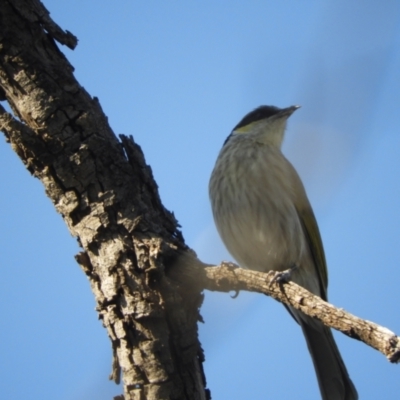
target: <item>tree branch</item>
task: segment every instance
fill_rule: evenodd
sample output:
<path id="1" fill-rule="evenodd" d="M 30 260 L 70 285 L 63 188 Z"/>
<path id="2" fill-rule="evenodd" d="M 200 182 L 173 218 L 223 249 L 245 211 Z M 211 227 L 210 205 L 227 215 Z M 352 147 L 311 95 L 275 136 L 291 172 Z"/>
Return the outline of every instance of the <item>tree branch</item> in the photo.
<path id="1" fill-rule="evenodd" d="M 211 266 L 198 260 L 194 253 L 181 254 L 181 259 L 176 260 L 173 268 L 168 271 L 168 276 L 179 281 L 185 280 L 190 281 L 207 290 L 224 292 L 245 290 L 265 294 L 286 305 L 294 307 L 307 315 L 317 319 L 327 326 L 337 330 L 354 339 L 361 341 L 382 353 L 392 363 L 398 363 L 400 359 L 400 338 L 388 329 L 372 322 L 357 317 L 344 310 L 325 301 L 293 282 L 276 283 L 275 277 L 280 273 L 272 271 L 265 273 L 241 268 L 232 263 L 223 263 L 218 266 Z"/>
<path id="2" fill-rule="evenodd" d="M 121 143 L 113 133 L 97 99 L 90 96 L 73 76 L 73 68 L 55 44 L 51 34 L 58 40 L 68 42 L 68 33 L 62 38 L 48 19 L 47 10 L 36 0 L 5 0 L 0 3 L 0 98 L 6 98 L 16 118 L 0 107 L 0 126 L 12 147 L 32 174 L 42 182 L 57 211 L 61 214 L 72 235 L 78 238 L 83 250 L 76 258 L 88 278 L 96 300 L 99 316 L 108 332 L 114 356 L 112 377 L 117 383 L 122 372 L 125 399 L 207 399 L 209 394 L 205 387 L 205 379 L 202 367 L 204 357 L 198 338 L 197 323 L 200 318 L 199 309 L 203 298 L 199 290 L 188 291 L 165 277 L 163 255 L 186 248 L 175 217 L 162 205 L 150 168 L 145 162 L 141 149 L 131 138 L 123 137 Z"/>

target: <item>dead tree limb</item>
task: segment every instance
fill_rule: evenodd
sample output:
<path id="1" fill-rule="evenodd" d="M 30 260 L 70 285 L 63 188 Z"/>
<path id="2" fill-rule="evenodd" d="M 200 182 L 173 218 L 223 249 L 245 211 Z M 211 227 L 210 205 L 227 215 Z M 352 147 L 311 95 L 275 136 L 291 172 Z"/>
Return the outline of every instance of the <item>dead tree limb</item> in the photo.
<path id="1" fill-rule="evenodd" d="M 38 0 L 5 0 L 0 3 L 0 86 L 15 116 L 0 110 L 0 125 L 7 139 L 29 171 L 43 183 L 46 193 L 62 216 L 72 235 L 77 237 L 84 251 L 76 257 L 89 280 L 96 299 L 97 309 L 110 338 L 115 357 L 112 378 L 117 382 L 122 371 L 125 399 L 204 399 L 208 397 L 202 368 L 203 356 L 197 333 L 197 325 L 202 298 L 201 291 L 179 286 L 165 276 L 165 256 L 178 251 L 185 251 L 186 247 L 174 216 L 162 206 L 150 167 L 145 164 L 140 147 L 131 139 L 124 137 L 119 141 L 112 131 L 97 99 L 90 96 L 73 76 L 73 68 L 58 48 L 55 39 L 74 47 L 75 42 L 72 35 L 59 29 L 51 20 L 47 11 Z"/>
<path id="2" fill-rule="evenodd" d="M 187 252 L 182 257 L 181 262 L 175 263 L 175 267 L 170 271 L 169 276 L 178 280 L 185 279 L 197 284 L 202 288 L 212 291 L 220 291 L 225 292 L 246 290 L 265 294 L 284 304 L 289 305 L 312 317 L 320 320 L 326 325 L 343 333 L 351 338 L 361 341 L 385 355 L 390 362 L 397 364 L 400 360 L 400 337 L 388 329 L 382 326 L 355 316 L 341 308 L 336 307 L 298 285 L 292 282 L 277 283 L 273 280 L 278 273 L 273 271 L 266 273 L 243 269 L 232 263 L 223 263 L 218 266 L 210 266 L 199 261 L 194 254 Z"/>

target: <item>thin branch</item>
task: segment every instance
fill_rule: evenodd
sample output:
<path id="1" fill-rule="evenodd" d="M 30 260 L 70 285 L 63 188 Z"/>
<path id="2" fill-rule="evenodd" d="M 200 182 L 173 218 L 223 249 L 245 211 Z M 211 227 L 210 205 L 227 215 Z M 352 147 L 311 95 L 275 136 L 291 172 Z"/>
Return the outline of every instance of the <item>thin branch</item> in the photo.
<path id="1" fill-rule="evenodd" d="M 341 332 L 350 337 L 361 341 L 384 354 L 391 363 L 398 363 L 400 359 L 400 337 L 388 329 L 372 322 L 360 318 L 353 315 L 341 308 L 336 307 L 298 285 L 292 282 L 277 283 L 274 279 L 278 273 L 273 271 L 266 273 L 243 269 L 232 263 L 222 263 L 218 266 L 213 266 L 203 263 L 195 257 L 194 253 L 184 253 L 176 260 L 173 266 L 168 272 L 168 276 L 175 280 L 188 280 L 208 290 L 225 292 L 245 290 L 265 294 L 286 305 L 290 305 L 308 315 L 319 320 L 325 325 Z"/>

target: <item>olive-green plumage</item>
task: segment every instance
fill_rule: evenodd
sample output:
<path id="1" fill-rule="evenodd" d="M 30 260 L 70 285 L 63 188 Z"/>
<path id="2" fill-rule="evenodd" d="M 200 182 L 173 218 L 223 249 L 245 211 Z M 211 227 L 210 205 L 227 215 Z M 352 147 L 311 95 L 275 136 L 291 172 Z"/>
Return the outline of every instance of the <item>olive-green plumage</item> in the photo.
<path id="1" fill-rule="evenodd" d="M 280 151 L 288 118 L 299 106 L 282 109 L 270 106 L 261 106 L 244 117 L 235 127 L 220 152 L 209 183 L 209 193 L 215 222 L 221 238 L 229 251 L 242 267 L 262 271 L 283 271 L 294 266 L 290 279 L 327 301 L 328 278 L 323 247 L 317 223 L 303 185 L 295 169 Z M 323 400 L 358 400 L 357 392 L 348 374 L 330 330 L 321 323 L 292 308 L 287 309 L 301 326 L 315 367 L 321 394 Z"/>

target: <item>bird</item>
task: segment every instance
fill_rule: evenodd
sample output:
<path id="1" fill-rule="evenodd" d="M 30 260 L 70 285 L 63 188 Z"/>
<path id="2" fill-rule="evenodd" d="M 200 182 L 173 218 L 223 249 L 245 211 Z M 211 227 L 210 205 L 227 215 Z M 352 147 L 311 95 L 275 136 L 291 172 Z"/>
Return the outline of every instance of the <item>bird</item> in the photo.
<path id="1" fill-rule="evenodd" d="M 301 106 L 296 105 L 285 108 L 263 105 L 245 115 L 233 129 L 225 141 L 219 153 L 209 181 L 209 194 L 213 216 L 219 234 L 225 246 L 241 267 L 262 272 L 290 270 L 290 279 L 327 302 L 328 274 L 322 241 L 317 222 L 302 182 L 296 170 L 283 154 L 281 149 L 288 118 Z M 317 320 L 287 305 L 288 311 L 300 326 L 305 338 L 314 365 L 322 400 L 358 400 L 358 395 L 355 386 L 350 378 L 330 329 Z"/>

